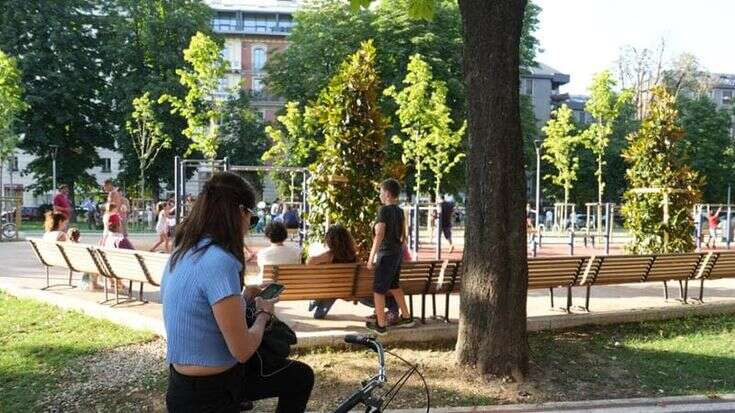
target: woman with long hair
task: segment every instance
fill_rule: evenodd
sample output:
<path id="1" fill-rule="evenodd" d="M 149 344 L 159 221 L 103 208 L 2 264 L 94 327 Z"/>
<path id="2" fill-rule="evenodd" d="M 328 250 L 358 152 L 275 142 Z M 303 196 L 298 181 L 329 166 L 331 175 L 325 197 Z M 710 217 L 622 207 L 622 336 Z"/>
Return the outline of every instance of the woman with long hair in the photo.
<path id="1" fill-rule="evenodd" d="M 188 217 L 178 226 L 174 240 L 174 250 L 162 280 L 163 315 L 167 336 L 167 361 L 170 366 L 166 401 L 168 410 L 172 412 L 216 411 L 239 412 L 241 402 L 273 397 L 278 397 L 277 412 L 304 412 L 310 395 L 314 378 L 312 368 L 294 360 L 275 373 L 263 374 L 261 360 L 253 356 L 260 345 L 265 329 L 273 315 L 275 300 L 255 299 L 255 320 L 248 329 L 245 318 L 245 304 L 241 294 L 245 263 L 243 239 L 248 229 L 255 197 L 252 187 L 240 177 L 230 172 L 217 173 L 208 181 L 194 203 Z"/>
<path id="2" fill-rule="evenodd" d="M 353 263 L 357 262 L 357 250 L 353 239 L 349 231 L 342 224 L 336 224 L 329 227 L 325 235 L 324 242 L 328 250 L 317 256 L 310 257 L 306 260 L 307 265 L 314 265 L 336 263 Z M 314 310 L 314 319 L 324 319 L 336 300 L 332 299 L 325 299 L 312 301 L 309 305 L 309 311 Z"/>

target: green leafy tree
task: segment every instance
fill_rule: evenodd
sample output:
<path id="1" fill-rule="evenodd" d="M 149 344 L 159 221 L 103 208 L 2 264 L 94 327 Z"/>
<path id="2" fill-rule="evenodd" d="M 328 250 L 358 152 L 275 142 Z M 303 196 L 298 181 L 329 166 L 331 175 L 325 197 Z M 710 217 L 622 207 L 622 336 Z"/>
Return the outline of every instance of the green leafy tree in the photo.
<path id="1" fill-rule="evenodd" d="M 199 32 L 191 38 L 190 46 L 184 50 L 184 59 L 191 67 L 175 71 L 180 76 L 180 82 L 187 90 L 186 96 L 182 99 L 176 96 L 165 94 L 159 98 L 159 103 L 167 102 L 171 104 L 173 113 L 178 114 L 187 120 L 187 127 L 182 133 L 192 141 L 189 151 L 198 150 L 208 159 L 215 159 L 220 145 L 218 124 L 220 118 L 222 103 L 214 97 L 219 81 L 224 75 L 226 71 L 226 64 L 221 55 L 221 48 L 217 41 L 203 33 Z"/>
<path id="2" fill-rule="evenodd" d="M 444 86 L 439 82 L 433 81 L 431 68 L 422 58 L 417 54 L 412 56 L 408 64 L 408 72 L 403 82 L 405 87 L 399 91 L 393 86 L 384 90 L 384 94 L 393 98 L 398 106 L 396 113 L 400 123 L 402 135 L 393 135 L 391 141 L 402 146 L 402 160 L 404 164 L 412 164 L 415 170 L 414 189 L 416 195 L 420 197 L 423 180 L 422 172 L 428 168 L 429 157 L 434 149 L 432 144 L 434 139 L 434 115 L 437 110 L 434 106 L 434 95 L 438 88 Z"/>
<path id="3" fill-rule="evenodd" d="M 176 70 L 186 65 L 182 51 L 187 48 L 193 36 L 198 32 L 211 34 L 212 9 L 202 2 L 189 0 L 105 0 L 101 8 L 113 27 L 111 40 L 100 45 L 105 48 L 106 59 L 112 62 L 112 72 L 105 100 L 113 102 L 111 109 L 107 115 L 113 124 L 124 125 L 133 111 L 133 100 L 147 92 L 155 102 L 163 94 L 173 95 L 183 99 L 187 91 L 180 83 Z M 171 146 L 161 149 L 159 155 L 146 169 L 145 173 L 147 189 L 157 196 L 161 183 L 173 185 L 174 180 L 171 159 L 187 151 L 191 141 L 181 133 L 187 126 L 186 121 L 178 115 L 170 113 L 170 109 L 164 105 L 154 105 L 155 118 L 163 124 L 163 132 L 171 138 Z M 119 178 L 122 182 L 137 182 L 140 171 L 138 158 L 129 135 L 124 128 L 115 128 L 117 147 L 122 156 Z"/>
<path id="4" fill-rule="evenodd" d="M 327 223 L 340 223 L 346 226 L 353 235 L 360 255 L 363 259 L 367 258 L 372 238 L 372 219 L 376 215 L 379 205 L 377 193 L 384 157 L 385 123 L 378 102 L 380 87 L 378 74 L 375 68 L 376 52 L 372 41 L 362 43 L 361 48 L 344 62 L 339 71 L 322 92 L 314 106 L 313 113 L 324 134 L 324 142 L 316 162 L 309 167 L 312 174 L 309 195 L 309 221 L 311 225 L 310 241 L 321 242 Z"/>
<path id="5" fill-rule="evenodd" d="M 0 169 L 6 159 L 12 155 L 18 143 L 18 138 L 14 128 L 19 115 L 28 107 L 23 100 L 23 87 L 21 80 L 22 76 L 15 59 L 9 56 L 0 49 Z"/>
<path id="6" fill-rule="evenodd" d="M 705 202 L 716 203 L 723 203 L 727 195 L 727 187 L 735 182 L 735 144 L 730 134 L 731 120 L 731 113 L 726 110 L 719 110 L 713 101 L 707 95 L 701 95 L 690 98 L 685 95 L 680 95 L 677 101 L 680 115 L 679 120 L 685 136 L 679 143 L 683 151 L 689 154 L 692 168 L 704 177 L 703 198 Z"/>
<path id="7" fill-rule="evenodd" d="M 435 199 L 440 199 L 443 179 L 466 155 L 461 151 L 461 147 L 466 128 L 466 122 L 456 131 L 452 130 L 452 120 L 449 113 L 449 109 L 446 105 L 446 86 L 441 82 L 437 82 L 431 95 L 430 110 L 433 120 L 429 141 L 431 149 L 428 155 L 426 164 L 434 176 L 434 187 Z"/>
<path id="8" fill-rule="evenodd" d="M 579 158 L 575 155 L 576 149 L 580 142 L 580 138 L 576 133 L 571 109 L 565 104 L 552 112 L 552 117 L 543 129 L 546 136 L 543 142 L 543 159 L 547 160 L 556 170 L 556 175 L 546 175 L 545 179 L 550 179 L 552 183 L 563 188 L 564 195 L 563 199 L 565 207 L 569 202 L 569 196 L 577 177 L 577 172 L 579 168 Z M 566 217 L 568 213 L 564 210 L 562 216 Z"/>
<path id="9" fill-rule="evenodd" d="M 465 57 L 463 68 L 467 85 L 468 131 L 467 166 L 468 210 L 468 230 L 465 248 L 456 357 L 461 365 L 473 368 L 483 373 L 522 380 L 528 372 L 528 345 L 526 327 L 526 311 L 528 274 L 525 222 L 525 179 L 523 151 L 517 149 L 523 146 L 518 81 L 520 75 L 521 55 L 519 51 L 523 37 L 526 0 L 459 0 L 463 26 Z"/>
<path id="10" fill-rule="evenodd" d="M 625 194 L 622 210 L 626 227 L 631 233 L 633 240 L 627 247 L 631 253 L 637 254 L 690 252 L 695 248 L 693 236 L 694 222 L 691 213 L 693 206 L 701 200 L 700 188 L 702 181 L 698 174 L 687 164 L 687 155 L 680 144 L 684 136 L 684 132 L 678 124 L 678 115 L 675 99 L 660 85 L 652 88 L 649 108 L 639 131 L 630 135 L 628 148 L 624 152 L 624 156 L 630 166 L 626 173 L 631 187 Z"/>
<path id="11" fill-rule="evenodd" d="M 273 144 L 262 156 L 263 161 L 279 167 L 307 167 L 315 161 L 320 148 L 323 142 L 323 136 L 320 131 L 316 120 L 313 115 L 312 109 L 308 106 L 302 110 L 297 102 L 293 101 L 286 104 L 285 113 L 277 118 L 278 124 L 266 126 L 266 132 Z M 282 195 L 289 192 L 290 182 L 290 174 L 282 173 L 276 173 L 273 178 L 277 185 L 278 193 Z"/>
<path id="12" fill-rule="evenodd" d="M 603 71 L 595 76 L 590 89 L 590 99 L 586 102 L 585 110 L 591 114 L 596 121 L 582 134 L 584 145 L 592 151 L 596 158 L 597 167 L 595 174 L 597 181 L 597 215 L 598 219 L 597 228 L 602 228 L 602 204 L 605 185 L 604 176 L 605 155 L 613 132 L 613 126 L 625 104 L 632 98 L 629 92 L 618 94 L 613 91 L 616 84 L 610 71 Z"/>
<path id="13" fill-rule="evenodd" d="M 218 153 L 219 158 L 227 158 L 231 164 L 256 166 L 262 164 L 262 157 L 266 149 L 267 141 L 263 122 L 250 105 L 249 95 L 243 89 L 232 95 L 225 101 L 222 113 L 222 123 L 220 127 L 221 142 Z M 260 176 L 256 173 L 247 173 L 248 179 L 258 187 L 262 187 Z"/>
<path id="14" fill-rule="evenodd" d="M 5 0 L 0 9 L 0 49 L 12 56 L 17 56 L 28 109 L 18 118 L 18 132 L 26 134 L 19 146 L 35 157 L 25 172 L 34 174 L 36 193 L 46 191 L 52 187 L 51 145 L 58 145 L 57 168 L 59 182 L 68 184 L 73 193 L 75 184 L 93 185 L 96 179 L 87 172 L 89 168 L 100 164 L 97 148 L 113 148 L 115 127 L 108 118 L 112 103 L 106 97 L 111 71 L 110 63 L 106 58 L 104 46 L 111 40 L 110 20 L 96 12 L 100 3 L 89 0 L 61 0 L 52 2 L 39 0 Z"/>
<path id="15" fill-rule="evenodd" d="M 126 129 L 131 137 L 132 145 L 138 158 L 140 174 L 140 194 L 141 198 L 145 198 L 145 172 L 155 160 L 162 149 L 170 147 L 171 143 L 171 139 L 163 130 L 163 124 L 157 120 L 154 110 L 154 104 L 150 98 L 150 94 L 147 92 L 141 96 L 133 100 L 133 112 L 130 119 L 126 124 Z"/>
<path id="16" fill-rule="evenodd" d="M 462 36 L 462 21 L 456 1 L 437 0 L 434 4 L 433 18 L 429 20 L 417 20 L 410 16 L 414 0 L 384 0 L 369 9 L 351 10 L 346 2 L 338 0 L 311 1 L 294 15 L 296 25 L 289 37 L 289 48 L 270 59 L 267 65 L 269 89 L 289 100 L 294 100 L 304 104 L 315 97 L 337 70 L 338 64 L 357 48 L 361 41 L 374 38 L 377 51 L 377 67 L 384 85 L 401 88 L 411 56 L 418 53 L 431 65 L 434 79 L 445 82 L 447 89 L 447 101 L 453 122 L 459 126 L 466 118 L 467 111 L 462 64 L 462 54 L 464 47 Z M 537 27 L 540 9 L 532 2 L 525 9 L 523 32 L 520 49 L 522 66 L 532 66 L 539 42 L 533 34 Z M 411 168 L 406 169 L 401 161 L 402 147 L 391 142 L 386 148 L 386 166 L 392 176 L 401 179 Z M 526 147 L 533 151 L 533 141 L 538 134 L 530 101 L 526 100 L 526 105 L 522 113 L 526 140 Z M 449 190 L 464 191 L 466 187 L 464 159 L 443 180 Z M 392 99 L 384 98 L 380 101 L 384 113 L 393 113 L 398 109 Z M 402 127 L 397 117 L 392 117 L 388 136 L 399 134 Z M 406 178 L 408 187 L 415 187 L 412 175 Z M 421 171 L 428 181 L 432 179 L 431 171 Z"/>

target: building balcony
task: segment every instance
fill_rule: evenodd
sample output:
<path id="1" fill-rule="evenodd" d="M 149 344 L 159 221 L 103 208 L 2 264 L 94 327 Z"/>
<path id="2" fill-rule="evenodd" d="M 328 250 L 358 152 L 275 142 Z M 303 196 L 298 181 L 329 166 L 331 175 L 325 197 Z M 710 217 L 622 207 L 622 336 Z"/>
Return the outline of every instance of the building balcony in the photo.
<path id="1" fill-rule="evenodd" d="M 266 90 L 257 91 L 253 90 L 249 90 L 248 94 L 252 102 L 264 103 L 268 102 L 281 103 L 285 100 L 284 99 L 270 93 Z"/>
<path id="2" fill-rule="evenodd" d="M 240 26 L 233 24 L 220 24 L 214 23 L 213 28 L 214 32 L 220 34 L 233 34 L 256 35 L 263 35 L 286 36 L 290 33 L 292 27 L 282 26 Z"/>

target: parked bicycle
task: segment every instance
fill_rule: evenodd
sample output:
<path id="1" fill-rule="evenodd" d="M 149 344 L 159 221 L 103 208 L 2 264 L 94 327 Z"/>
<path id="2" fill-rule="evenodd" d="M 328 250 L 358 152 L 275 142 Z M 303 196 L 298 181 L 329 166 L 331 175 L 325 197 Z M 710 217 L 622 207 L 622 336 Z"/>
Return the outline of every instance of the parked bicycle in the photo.
<path id="1" fill-rule="evenodd" d="M 341 403 L 333 413 L 347 413 L 360 404 L 365 405 L 365 413 L 381 413 L 387 408 L 411 376 L 415 373 L 422 379 L 426 393 L 427 413 L 430 409 L 430 396 L 428 387 L 423 375 L 419 372 L 417 367 L 394 353 L 385 350 L 381 344 L 376 338 L 357 335 L 348 335 L 344 338 L 346 343 L 368 347 L 377 353 L 378 361 L 378 371 L 376 375 L 362 383 L 362 387 Z M 409 368 L 388 390 L 381 393 L 381 391 L 388 383 L 385 365 L 385 353 L 392 355 L 405 363 Z"/>
<path id="2" fill-rule="evenodd" d="M 17 228 L 15 222 L 15 215 L 17 212 L 16 208 L 12 210 L 4 212 L 2 214 L 2 228 L 1 226 L 2 234 L 3 239 L 11 239 L 17 237 Z"/>

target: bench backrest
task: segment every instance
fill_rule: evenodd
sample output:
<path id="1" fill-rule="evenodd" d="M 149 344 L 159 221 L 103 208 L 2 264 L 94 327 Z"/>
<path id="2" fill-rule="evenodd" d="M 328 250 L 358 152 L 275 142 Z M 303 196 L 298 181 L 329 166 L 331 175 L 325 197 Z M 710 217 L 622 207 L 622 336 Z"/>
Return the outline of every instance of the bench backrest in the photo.
<path id="1" fill-rule="evenodd" d="M 358 264 L 328 264 L 324 265 L 292 265 L 264 266 L 263 279 L 264 283 L 271 282 L 277 282 L 287 286 L 279 298 L 283 300 L 328 299 L 334 298 L 353 299 L 355 292 L 356 279 L 362 266 Z"/>
<path id="2" fill-rule="evenodd" d="M 735 277 L 735 252 L 726 251 L 728 252 L 715 252 L 707 253 L 704 258 L 695 278 L 716 279 Z"/>
<path id="3" fill-rule="evenodd" d="M 445 261 L 433 261 L 435 264 L 431 277 L 431 282 L 428 292 L 434 294 L 441 294 L 449 292 L 459 292 L 461 286 L 462 264 L 462 260 L 447 260 Z"/>
<path id="4" fill-rule="evenodd" d="M 45 266 L 56 266 L 69 269 L 69 265 L 62 251 L 58 246 L 58 241 L 48 241 L 40 239 L 28 239 L 29 242 L 34 252 L 41 263 Z"/>
<path id="5" fill-rule="evenodd" d="M 92 245 L 68 242 L 64 242 L 59 244 L 59 245 L 68 259 L 73 271 L 85 273 L 104 275 L 106 274 L 103 265 L 100 263 Z"/>
<path id="6" fill-rule="evenodd" d="M 658 255 L 654 256 L 653 263 L 645 279 L 648 282 L 659 282 L 671 280 L 687 280 L 695 277 L 697 273 L 697 269 L 702 261 L 704 255 L 700 253 L 686 253 L 682 254 L 674 254 Z"/>
<path id="7" fill-rule="evenodd" d="M 528 259 L 528 289 L 542 289 L 558 287 L 565 287 L 573 285 L 578 282 L 587 262 L 589 257 L 538 257 Z"/>
<path id="8" fill-rule="evenodd" d="M 166 269 L 171 254 L 158 253 L 143 251 L 135 251 L 142 265 L 147 272 L 150 278 L 149 283 L 150 283 L 156 286 L 160 286 L 162 277 Z"/>
<path id="9" fill-rule="evenodd" d="M 135 250 L 104 248 L 97 248 L 96 251 L 108 274 L 113 277 L 136 282 L 141 282 L 154 284 L 144 269 Z"/>
<path id="10" fill-rule="evenodd" d="M 609 256 L 596 256 L 589 257 L 587 264 L 579 283 L 581 285 L 595 284 L 596 285 L 607 285 L 614 284 L 635 283 L 645 281 L 647 275 L 654 261 L 654 257 L 650 255 L 613 255 Z"/>

